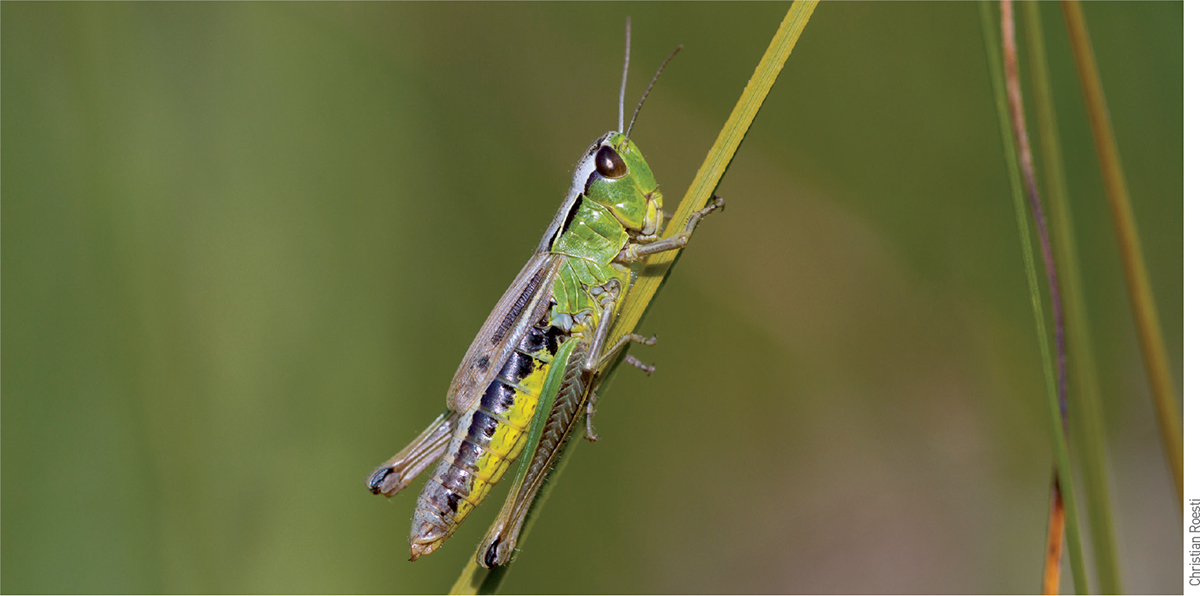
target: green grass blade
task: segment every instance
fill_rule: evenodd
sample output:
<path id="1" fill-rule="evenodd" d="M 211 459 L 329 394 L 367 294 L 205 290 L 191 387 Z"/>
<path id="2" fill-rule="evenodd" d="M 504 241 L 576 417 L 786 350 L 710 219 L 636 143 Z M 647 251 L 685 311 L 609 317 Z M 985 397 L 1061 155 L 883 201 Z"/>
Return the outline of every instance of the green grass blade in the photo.
<path id="1" fill-rule="evenodd" d="M 1054 369 L 1046 331 L 1041 297 L 1025 208 L 1012 128 L 1008 113 L 1003 71 L 1000 56 L 1000 45 L 997 39 L 995 20 L 986 2 L 980 2 L 980 12 L 985 44 L 995 97 L 1006 161 L 1008 168 L 1026 277 L 1034 316 L 1043 368 L 1047 402 L 1051 411 L 1053 447 L 1066 514 L 1066 535 L 1073 577 L 1077 593 L 1088 593 L 1087 581 L 1083 560 L 1076 504 L 1073 487 L 1069 455 L 1067 450 L 1062 418 L 1055 388 Z"/>
<path id="2" fill-rule="evenodd" d="M 817 4 L 817 0 L 795 0 L 791 6 L 740 98 L 675 213 L 664 234 L 668 236 L 680 232 L 689 216 L 702 208 L 714 191 L 784 65 Z M 630 290 L 610 337 L 609 350 L 615 339 L 634 331 L 681 250 L 652 255 L 637 282 Z M 495 594 L 511 563 L 489 570 L 478 567 L 472 554 L 450 594 Z M 545 482 L 535 497 L 518 540 L 518 549 L 578 443 L 579 433 L 572 433 L 561 459 L 548 474 Z M 602 394 L 610 379 L 613 365 L 621 361 L 619 357 L 613 359 L 608 367 L 600 371 L 600 390 Z"/>
<path id="3" fill-rule="evenodd" d="M 1033 96 L 1042 148 L 1044 178 L 1046 182 L 1046 196 L 1061 273 L 1060 281 L 1064 302 L 1073 382 L 1070 391 L 1072 418 L 1076 421 L 1073 435 L 1079 446 L 1078 458 L 1086 491 L 1088 520 L 1091 531 L 1093 551 L 1101 593 L 1114 594 L 1121 592 L 1120 578 L 1109 494 L 1107 453 L 1098 383 L 1094 362 L 1084 291 L 1064 170 L 1045 51 L 1038 3 L 1023 2 Z"/>

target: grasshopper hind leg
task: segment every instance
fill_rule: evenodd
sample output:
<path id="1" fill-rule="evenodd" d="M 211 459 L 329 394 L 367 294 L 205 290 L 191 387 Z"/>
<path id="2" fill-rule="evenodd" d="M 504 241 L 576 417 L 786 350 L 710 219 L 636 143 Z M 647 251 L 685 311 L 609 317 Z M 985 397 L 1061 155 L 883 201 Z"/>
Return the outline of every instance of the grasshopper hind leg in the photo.
<path id="1" fill-rule="evenodd" d="M 458 416 L 454 411 L 447 410 L 435 419 L 432 424 L 428 427 L 404 449 L 378 467 L 366 479 L 366 485 L 373 494 L 383 494 L 388 497 L 393 496 L 408 485 L 430 465 L 443 455 L 447 447 Z"/>

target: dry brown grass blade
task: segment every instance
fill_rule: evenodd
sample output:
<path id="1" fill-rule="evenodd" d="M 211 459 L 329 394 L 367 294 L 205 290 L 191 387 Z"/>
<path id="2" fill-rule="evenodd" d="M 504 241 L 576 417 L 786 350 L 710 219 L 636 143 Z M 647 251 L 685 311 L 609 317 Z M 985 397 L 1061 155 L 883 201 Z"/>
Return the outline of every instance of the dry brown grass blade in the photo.
<path id="1" fill-rule="evenodd" d="M 1156 306 L 1146 267 L 1136 224 L 1109 114 L 1082 8 L 1078 0 L 1062 0 L 1062 8 L 1086 103 L 1111 215 L 1116 232 L 1129 296 L 1144 360 L 1152 391 L 1161 436 L 1172 473 L 1179 502 L 1182 507 L 1183 458 L 1182 429 L 1174 385 Z"/>

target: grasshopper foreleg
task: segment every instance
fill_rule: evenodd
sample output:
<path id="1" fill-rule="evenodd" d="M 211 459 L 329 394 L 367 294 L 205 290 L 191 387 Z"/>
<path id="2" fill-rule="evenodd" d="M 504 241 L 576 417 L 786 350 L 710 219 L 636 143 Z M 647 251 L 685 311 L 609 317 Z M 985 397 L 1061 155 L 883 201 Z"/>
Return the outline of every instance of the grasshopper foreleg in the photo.
<path id="1" fill-rule="evenodd" d="M 684 231 L 673 236 L 642 244 L 629 244 L 620 251 L 614 260 L 624 262 L 631 262 L 640 260 L 649 255 L 684 248 L 687 244 L 697 224 L 706 216 L 718 209 L 724 210 L 724 202 L 722 198 L 714 194 L 703 209 L 691 215 L 687 220 Z"/>

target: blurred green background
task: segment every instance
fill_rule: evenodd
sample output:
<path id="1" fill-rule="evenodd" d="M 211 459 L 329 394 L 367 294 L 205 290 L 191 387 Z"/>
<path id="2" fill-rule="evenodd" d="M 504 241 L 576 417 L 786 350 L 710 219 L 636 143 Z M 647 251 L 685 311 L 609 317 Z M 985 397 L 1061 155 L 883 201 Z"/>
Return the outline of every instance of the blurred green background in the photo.
<path id="1" fill-rule="evenodd" d="M 671 208 L 683 193 L 788 7 L 784 4 L 62 4 L 5 2 L 0 8 L 2 203 L 2 591 L 7 592 L 442 592 L 449 587 L 500 505 L 493 497 L 439 553 L 409 564 L 406 543 L 415 489 L 390 501 L 368 494 L 362 479 L 442 411 L 446 387 L 467 345 L 548 224 L 579 155 L 598 135 L 615 127 L 625 15 L 634 17 L 629 110 L 663 57 L 684 43 L 641 113 L 634 137 L 654 168 Z M 975 4 L 821 3 L 719 189 L 729 208 L 706 221 L 640 328 L 661 340 L 631 352 L 659 367 L 653 378 L 622 371 L 601 403 L 598 444 L 580 444 L 508 579 L 507 592 L 1032 592 L 1039 587 L 1051 458 L 1041 370 Z M 1179 506 L 1164 462 L 1076 76 L 1057 4 L 1042 5 L 1103 393 L 1123 579 L 1130 592 L 1181 591 Z M 1104 3 L 1085 6 L 1178 386 L 1182 389 L 1182 3 Z"/>

